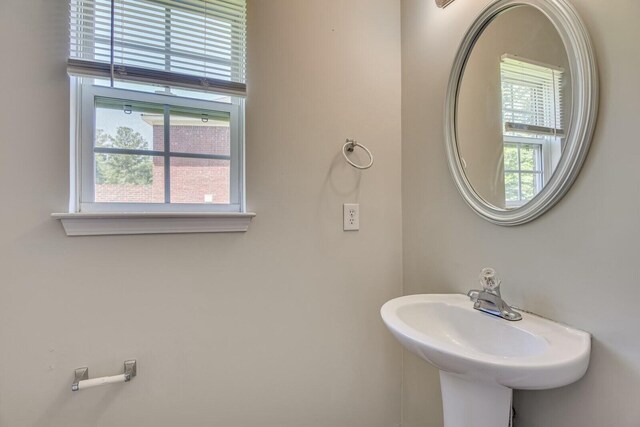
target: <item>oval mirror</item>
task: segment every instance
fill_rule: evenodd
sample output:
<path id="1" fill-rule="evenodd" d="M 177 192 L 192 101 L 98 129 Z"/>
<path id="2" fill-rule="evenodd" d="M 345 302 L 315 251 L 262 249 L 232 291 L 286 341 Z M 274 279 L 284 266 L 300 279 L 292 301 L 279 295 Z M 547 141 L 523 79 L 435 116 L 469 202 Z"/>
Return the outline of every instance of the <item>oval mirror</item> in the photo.
<path id="1" fill-rule="evenodd" d="M 563 0 L 497 0 L 484 10 L 465 35 L 454 62 L 448 89 L 445 117 L 446 142 L 449 165 L 458 189 L 468 204 L 481 216 L 494 223 L 502 225 L 517 225 L 533 220 L 557 203 L 573 183 L 586 156 L 595 125 L 597 110 L 597 72 L 590 40 L 582 22 L 573 8 Z"/>

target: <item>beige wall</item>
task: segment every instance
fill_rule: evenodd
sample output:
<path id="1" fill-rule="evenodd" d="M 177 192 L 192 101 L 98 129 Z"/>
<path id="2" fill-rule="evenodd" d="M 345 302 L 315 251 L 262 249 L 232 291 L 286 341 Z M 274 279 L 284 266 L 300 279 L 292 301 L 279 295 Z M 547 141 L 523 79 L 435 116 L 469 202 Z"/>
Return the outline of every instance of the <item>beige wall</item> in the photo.
<path id="1" fill-rule="evenodd" d="M 458 149 L 466 164 L 465 173 L 477 193 L 489 203 L 499 208 L 505 208 L 503 144 L 502 97 L 500 69 L 501 58 L 504 53 L 556 66 L 569 71 L 568 58 L 559 34 L 551 22 L 544 14 L 534 7 L 526 6 L 513 8 L 495 18 L 483 31 L 473 48 L 466 65 L 458 96 L 458 106 L 456 114 Z M 567 99 L 571 99 L 571 88 L 570 73 L 567 72 L 563 83 L 567 89 L 563 91 Z M 569 106 L 566 116 L 570 121 L 571 114 Z"/>
<path id="2" fill-rule="evenodd" d="M 521 426 L 635 426 L 640 416 L 635 394 L 640 378 L 636 258 L 640 252 L 640 203 L 635 199 L 640 151 L 632 127 L 640 86 L 634 79 L 640 60 L 635 44 L 640 6 L 635 0 L 573 0 L 591 31 L 600 63 L 602 94 L 600 121 L 584 171 L 567 197 L 547 215 L 528 225 L 506 229 L 486 223 L 468 209 L 454 187 L 444 159 L 442 110 L 449 68 L 462 35 L 484 2 L 458 1 L 442 11 L 428 0 L 402 0 L 403 113 L 403 234 L 400 215 L 400 9 L 394 0 L 363 0 L 308 2 L 293 0 L 249 0 L 250 47 L 247 149 L 249 206 L 259 214 L 247 234 L 142 236 L 69 238 L 48 214 L 66 209 L 68 164 L 68 90 L 64 61 L 66 54 L 66 0 L 8 1 L 0 2 L 0 53 L 23 63 L 22 69 L 12 65 L 1 67 L 0 148 L 0 190 L 4 203 L 0 213 L 0 427 L 193 426 L 387 427 L 400 424 L 400 349 L 381 324 L 377 310 L 383 302 L 399 294 L 404 271 L 405 293 L 462 292 L 474 286 L 479 268 L 490 264 L 503 274 L 507 300 L 594 333 L 592 366 L 583 381 L 560 390 L 515 393 Z M 442 426 L 437 372 L 407 353 L 404 357 L 403 427 Z M 71 394 L 72 369 L 88 364 L 93 376 L 115 373 L 130 356 L 140 360 L 140 375 L 130 384 Z M 337 153 L 346 136 L 365 141 L 377 157 L 375 167 L 361 174 L 347 167 Z M 361 202 L 361 232 L 341 232 L 341 203 Z"/>
<path id="3" fill-rule="evenodd" d="M 0 72 L 0 192 L 3 202 L 0 216 L 0 427 L 165 427 L 172 426 L 269 427 L 391 427 L 400 424 L 401 350 L 379 320 L 379 306 L 401 293 L 400 105 L 400 3 L 388 0 L 249 0 L 249 98 L 247 104 L 247 179 L 249 208 L 258 214 L 247 233 L 68 238 L 49 214 L 67 207 L 68 145 L 68 85 L 65 73 L 67 0 L 0 1 L 0 51 L 4 59 Z M 129 384 L 71 393 L 74 368 L 89 366 L 92 377 L 117 373 L 127 357 L 139 359 L 139 376 Z M 338 153 L 346 137 L 358 138 L 376 154 L 376 166 L 362 174 L 347 166 Z M 346 233 L 341 230 L 343 202 L 361 203 L 361 231 Z"/>
<path id="4" fill-rule="evenodd" d="M 494 266 L 503 276 L 503 295 L 510 302 L 593 333 L 592 365 L 585 377 L 576 384 L 558 390 L 514 393 L 519 417 L 518 427 L 636 427 L 640 419 L 637 391 L 640 386 L 640 311 L 638 307 L 638 256 L 640 252 L 640 204 L 638 192 L 640 150 L 636 127 L 640 89 L 636 74 L 640 63 L 638 19 L 640 15 L 640 3 L 635 0 L 572 0 L 592 35 L 601 73 L 601 109 L 594 142 L 582 173 L 567 196 L 553 209 L 535 222 L 514 228 L 494 226 L 475 215 L 458 194 L 448 171 L 443 141 L 443 105 L 450 67 L 463 34 L 486 2 L 458 0 L 446 9 L 437 9 L 431 0 L 402 0 L 403 100 L 403 201 L 404 293 L 464 292 L 475 286 L 478 273 L 483 266 Z M 410 354 L 404 355 L 403 427 L 442 426 L 437 371 Z"/>

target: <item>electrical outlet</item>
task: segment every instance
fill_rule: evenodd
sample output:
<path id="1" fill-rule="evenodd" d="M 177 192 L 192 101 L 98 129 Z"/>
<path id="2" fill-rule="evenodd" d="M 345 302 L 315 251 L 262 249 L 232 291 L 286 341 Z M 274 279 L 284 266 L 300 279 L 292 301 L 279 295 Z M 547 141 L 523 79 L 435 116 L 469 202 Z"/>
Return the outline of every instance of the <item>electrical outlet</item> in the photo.
<path id="1" fill-rule="evenodd" d="M 359 204 L 343 204 L 343 231 L 354 231 L 359 230 Z"/>

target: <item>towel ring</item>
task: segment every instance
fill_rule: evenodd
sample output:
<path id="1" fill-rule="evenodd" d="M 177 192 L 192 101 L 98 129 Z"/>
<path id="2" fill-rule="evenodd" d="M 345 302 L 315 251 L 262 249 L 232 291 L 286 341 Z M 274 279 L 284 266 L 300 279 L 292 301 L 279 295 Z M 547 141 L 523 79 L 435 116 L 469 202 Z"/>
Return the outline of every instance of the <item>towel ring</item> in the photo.
<path id="1" fill-rule="evenodd" d="M 349 164 L 355 168 L 362 170 L 370 168 L 374 164 L 374 159 L 372 154 L 369 149 L 367 149 L 364 145 L 360 144 L 355 140 L 351 139 L 347 139 L 343 147 L 342 152 L 345 159 Z M 367 165 L 360 165 L 356 164 L 348 158 L 347 152 L 353 152 L 356 147 L 360 147 L 366 152 L 369 157 L 370 161 Z"/>

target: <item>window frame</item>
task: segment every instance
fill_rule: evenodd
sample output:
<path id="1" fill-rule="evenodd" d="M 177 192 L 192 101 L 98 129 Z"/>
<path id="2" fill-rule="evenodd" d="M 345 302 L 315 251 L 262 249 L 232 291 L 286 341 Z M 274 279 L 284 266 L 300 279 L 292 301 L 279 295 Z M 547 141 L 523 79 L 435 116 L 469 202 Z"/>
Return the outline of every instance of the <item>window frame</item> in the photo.
<path id="1" fill-rule="evenodd" d="M 550 142 L 546 139 L 532 138 L 503 135 L 503 150 L 505 145 L 517 146 L 518 150 L 518 164 L 519 168 L 518 170 L 503 168 L 503 174 L 505 178 L 505 206 L 509 208 L 517 208 L 527 203 L 532 199 L 522 199 L 522 174 L 532 174 L 537 175 L 536 196 L 548 181 L 548 179 L 546 171 L 550 170 L 550 165 L 551 159 L 549 146 Z M 540 156 L 540 170 L 523 170 L 521 167 L 521 158 L 520 151 L 523 146 L 530 146 L 538 144 Z M 519 187 L 518 191 L 520 198 L 516 201 L 510 201 L 506 199 L 506 174 L 513 173 L 518 174 L 518 179 Z"/>
<path id="2" fill-rule="evenodd" d="M 51 214 L 54 219 L 60 220 L 68 236 L 186 233 L 246 232 L 255 213 L 247 212 L 246 193 L 245 153 L 246 43 L 246 0 L 210 0 L 213 8 L 194 8 L 194 13 L 204 14 L 205 19 L 220 20 L 231 23 L 229 45 L 232 59 L 230 74 L 192 72 L 188 69 L 177 70 L 160 69 L 129 61 L 116 61 L 117 33 L 114 26 L 116 13 L 115 0 L 110 0 L 110 7 L 101 6 L 102 12 L 110 15 L 109 44 L 109 61 L 101 60 L 96 53 L 95 37 L 97 0 L 70 0 L 69 51 L 67 70 L 70 80 L 69 202 L 68 212 Z M 95 162 L 94 143 L 96 122 L 95 96 L 86 103 L 87 93 L 96 91 L 106 94 L 105 98 L 111 98 L 165 104 L 212 111 L 233 108 L 234 117 L 229 124 L 234 130 L 230 146 L 233 171 L 230 180 L 230 204 L 197 203 L 95 203 Z M 194 92 L 193 98 L 188 94 L 172 95 L 148 92 L 144 89 L 114 87 L 118 82 L 139 84 Z M 231 97 L 231 104 L 198 99 L 197 92 Z M 181 0 L 157 0 L 162 4 L 180 9 Z M 103 79 L 111 83 L 106 87 L 92 84 Z M 204 42 L 206 47 L 207 28 L 204 28 Z M 167 37 L 173 33 L 165 31 L 165 48 Z M 107 22 L 102 16 L 103 24 Z"/>
<path id="3" fill-rule="evenodd" d="M 522 173 L 538 174 L 535 198 L 550 180 L 554 166 L 560 161 L 554 154 L 560 151 L 564 134 L 562 127 L 562 82 L 564 70 L 556 66 L 509 54 L 501 55 L 500 72 L 502 132 L 502 142 L 503 150 L 506 145 L 517 145 L 519 153 L 523 145 L 540 145 L 541 171 L 536 171 L 508 170 L 503 166 L 503 172 L 505 204 L 506 208 L 519 208 L 533 199 L 522 199 Z M 503 72 L 504 60 L 517 61 L 530 66 L 549 69 L 552 74 L 551 86 L 553 91 L 552 96 L 554 120 L 559 119 L 554 129 L 559 131 L 558 135 L 541 133 L 537 131 L 547 128 L 536 125 L 530 125 L 526 123 L 510 122 L 505 119 L 505 96 Z M 506 191 L 506 173 L 518 173 L 519 193 L 519 201 L 508 201 Z M 525 127 L 540 128 L 536 130 L 517 129 L 508 130 L 507 124 L 523 125 Z M 519 155 L 519 168 L 520 166 L 520 153 Z"/>
<path id="4" fill-rule="evenodd" d="M 77 93 L 74 119 L 77 126 L 73 139 L 76 170 L 71 172 L 71 178 L 76 180 L 75 187 L 75 199 L 71 197 L 70 212 L 91 213 L 133 213 L 137 212 L 168 213 L 175 212 L 242 213 L 246 210 L 244 179 L 244 99 L 231 97 L 231 103 L 226 103 L 132 90 L 95 85 L 92 79 L 84 79 L 72 77 L 72 84 Z M 96 122 L 95 97 L 110 98 L 178 107 L 227 112 L 230 114 L 230 204 L 196 203 L 141 203 L 95 202 L 95 155 L 94 150 Z M 171 157 L 170 152 L 164 154 L 165 160 Z M 165 132 L 171 124 L 165 123 Z"/>

